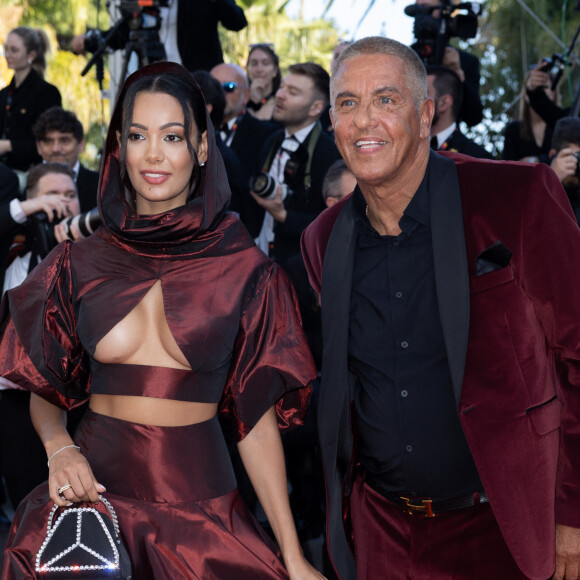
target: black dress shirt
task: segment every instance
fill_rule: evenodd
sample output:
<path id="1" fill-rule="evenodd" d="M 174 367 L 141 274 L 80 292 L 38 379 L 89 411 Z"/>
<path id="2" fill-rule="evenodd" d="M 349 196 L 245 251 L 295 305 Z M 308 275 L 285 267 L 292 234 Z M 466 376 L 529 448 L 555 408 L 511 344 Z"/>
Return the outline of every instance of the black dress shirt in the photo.
<path id="1" fill-rule="evenodd" d="M 349 363 L 357 378 L 354 401 L 354 415 L 358 432 L 358 456 L 364 469 L 386 490 L 442 499 L 448 499 L 480 490 L 482 485 L 459 422 L 437 304 L 430 222 L 428 183 L 426 177 L 398 223 L 402 231 L 398 236 L 380 236 L 371 226 L 365 214 L 366 203 L 358 188 L 355 192 L 357 239 L 350 312 Z"/>

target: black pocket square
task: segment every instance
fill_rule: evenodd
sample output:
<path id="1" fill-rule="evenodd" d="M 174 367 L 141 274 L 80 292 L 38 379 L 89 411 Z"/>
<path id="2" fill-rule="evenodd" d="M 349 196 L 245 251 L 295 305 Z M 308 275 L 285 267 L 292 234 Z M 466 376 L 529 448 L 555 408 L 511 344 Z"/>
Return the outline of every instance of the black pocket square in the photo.
<path id="1" fill-rule="evenodd" d="M 476 259 L 476 270 L 475 275 L 480 276 L 500 269 L 508 266 L 512 256 L 512 252 L 498 240 L 491 246 L 479 254 L 479 255 Z"/>

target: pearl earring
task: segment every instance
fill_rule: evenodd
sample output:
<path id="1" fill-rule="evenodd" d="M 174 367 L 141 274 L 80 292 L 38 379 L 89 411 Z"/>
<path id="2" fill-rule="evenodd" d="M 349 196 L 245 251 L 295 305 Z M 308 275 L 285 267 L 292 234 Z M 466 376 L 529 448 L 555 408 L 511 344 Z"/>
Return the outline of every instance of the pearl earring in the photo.
<path id="1" fill-rule="evenodd" d="M 28 65 L 31 65 L 32 63 L 32 59 L 29 58 L 27 62 L 28 62 Z"/>

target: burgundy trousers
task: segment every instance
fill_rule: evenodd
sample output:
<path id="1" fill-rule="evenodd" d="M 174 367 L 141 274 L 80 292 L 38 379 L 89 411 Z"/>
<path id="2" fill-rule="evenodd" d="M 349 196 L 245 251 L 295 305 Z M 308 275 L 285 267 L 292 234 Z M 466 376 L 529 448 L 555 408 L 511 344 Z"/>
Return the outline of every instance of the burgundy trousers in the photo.
<path id="1" fill-rule="evenodd" d="M 358 580 L 518 580 L 527 578 L 517 567 L 504 541 L 489 504 L 485 503 L 466 508 L 440 513 L 433 518 L 427 518 L 418 512 L 412 515 L 405 514 L 401 507 L 389 501 L 368 486 L 358 477 L 355 482 L 350 502 Z"/>

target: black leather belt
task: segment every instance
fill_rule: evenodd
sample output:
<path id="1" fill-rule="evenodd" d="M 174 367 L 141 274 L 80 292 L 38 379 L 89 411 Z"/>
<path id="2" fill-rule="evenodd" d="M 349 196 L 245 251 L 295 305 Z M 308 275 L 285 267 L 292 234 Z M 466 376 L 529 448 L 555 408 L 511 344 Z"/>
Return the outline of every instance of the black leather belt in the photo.
<path id="1" fill-rule="evenodd" d="M 402 507 L 404 512 L 409 515 L 420 514 L 426 517 L 434 517 L 438 513 L 450 511 L 474 506 L 483 503 L 487 503 L 489 500 L 484 490 L 477 491 L 471 494 L 448 499 L 438 500 L 433 500 L 429 497 L 413 497 L 407 494 L 400 494 L 387 490 L 369 474 L 367 473 L 364 480 L 367 485 L 386 499 Z"/>

